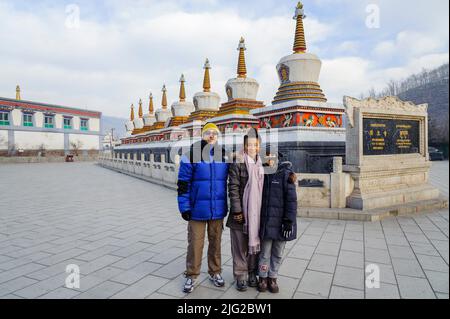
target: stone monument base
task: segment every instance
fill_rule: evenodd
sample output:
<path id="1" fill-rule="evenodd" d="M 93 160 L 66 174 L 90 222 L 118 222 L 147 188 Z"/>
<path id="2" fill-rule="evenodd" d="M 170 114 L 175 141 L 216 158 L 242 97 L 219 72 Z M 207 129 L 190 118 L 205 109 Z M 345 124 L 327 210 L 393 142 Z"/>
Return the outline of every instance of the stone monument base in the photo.
<path id="1" fill-rule="evenodd" d="M 393 156 L 371 157 L 364 160 L 361 166 L 351 165 L 344 165 L 344 171 L 350 174 L 355 182 L 355 187 L 352 193 L 346 198 L 346 206 L 353 209 L 367 210 L 405 204 L 418 201 L 435 199 L 439 197 L 439 190 L 435 188 L 428 183 L 428 176 L 431 163 L 422 156 L 418 154 L 404 154 Z"/>
<path id="2" fill-rule="evenodd" d="M 448 198 L 440 197 L 436 199 L 412 202 L 407 204 L 397 205 L 381 208 L 365 210 L 361 210 L 349 208 L 325 208 L 303 207 L 298 207 L 298 216 L 306 218 L 335 219 L 342 220 L 365 221 L 379 221 L 388 217 L 407 216 L 430 212 L 442 209 L 448 208 Z"/>
<path id="3" fill-rule="evenodd" d="M 347 198 L 347 207 L 363 210 L 363 209 L 367 210 L 398 205 L 403 205 L 417 201 L 431 200 L 439 197 L 439 190 L 429 185 L 419 185 L 421 186 L 411 187 L 384 192 L 364 194 L 353 194 Z"/>

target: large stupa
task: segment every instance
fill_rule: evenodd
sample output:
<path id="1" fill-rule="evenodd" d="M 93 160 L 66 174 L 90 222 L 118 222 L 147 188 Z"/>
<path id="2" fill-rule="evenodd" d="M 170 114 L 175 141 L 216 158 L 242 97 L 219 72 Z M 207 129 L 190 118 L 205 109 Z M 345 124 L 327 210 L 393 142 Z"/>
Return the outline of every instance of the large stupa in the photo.
<path id="1" fill-rule="evenodd" d="M 319 83 L 319 79 L 322 63 L 317 55 L 306 52 L 307 50 L 303 20 L 305 16 L 303 4 L 299 2 L 295 9 L 294 18 L 296 25 L 293 49 L 293 53 L 281 58 L 276 67 L 280 85 L 271 105 L 261 109 L 254 110 L 250 113 L 260 119 L 260 126 L 263 130 L 271 130 L 271 140 L 278 144 L 279 150 L 287 156 L 293 164 L 295 171 L 300 172 L 312 172 L 316 173 L 328 171 L 332 163 L 332 156 L 345 156 L 345 129 L 343 125 L 343 118 L 345 111 L 343 104 L 333 103 L 328 103 Z"/>

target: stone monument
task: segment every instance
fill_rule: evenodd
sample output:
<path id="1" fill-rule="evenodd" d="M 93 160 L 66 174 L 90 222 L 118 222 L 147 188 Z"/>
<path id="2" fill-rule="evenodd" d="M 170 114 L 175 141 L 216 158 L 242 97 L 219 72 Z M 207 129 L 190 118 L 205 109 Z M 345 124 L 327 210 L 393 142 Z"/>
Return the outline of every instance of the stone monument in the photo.
<path id="1" fill-rule="evenodd" d="M 415 105 L 410 102 L 404 102 L 397 98 L 392 96 L 379 99 L 370 98 L 362 100 L 344 96 L 344 103 L 348 120 L 346 126 L 346 162 L 342 169 L 351 175 L 354 181 L 354 190 L 347 199 L 347 207 L 364 210 L 387 207 L 425 200 L 431 200 L 439 197 L 439 191 L 435 188 L 428 184 L 428 176 L 431 165 L 428 154 L 428 123 L 427 104 Z"/>

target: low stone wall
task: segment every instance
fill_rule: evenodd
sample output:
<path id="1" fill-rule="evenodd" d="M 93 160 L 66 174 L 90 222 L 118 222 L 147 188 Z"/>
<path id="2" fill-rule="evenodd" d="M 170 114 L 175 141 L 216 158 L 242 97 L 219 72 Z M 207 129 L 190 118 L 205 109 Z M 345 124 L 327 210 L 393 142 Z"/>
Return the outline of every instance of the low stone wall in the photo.
<path id="1" fill-rule="evenodd" d="M 129 158 L 116 158 L 101 156 L 98 161 L 99 165 L 124 173 L 141 177 L 159 184 L 172 185 L 175 189 L 177 183 L 179 164 L 179 157 L 176 158 L 176 163 L 174 164 L 165 162 L 165 156 L 161 154 L 161 162 L 155 162 L 153 154 L 151 154 L 150 161 L 141 160 L 137 160 L 137 156 L 133 159 Z"/>
<path id="2" fill-rule="evenodd" d="M 31 156 L 22 156 L 18 157 L 0 157 L 0 164 L 9 164 L 16 163 L 14 164 L 27 163 L 46 163 L 61 162 L 65 162 L 65 156 L 51 156 L 45 157 Z M 73 158 L 74 162 L 86 161 L 87 162 L 93 162 L 98 161 L 99 157 L 97 156 L 74 156 Z"/>
<path id="3" fill-rule="evenodd" d="M 348 208 L 345 203 L 354 190 L 355 183 L 351 175 L 342 171 L 342 157 L 334 157 L 333 162 L 333 172 L 329 174 L 297 174 L 299 184 L 297 188 L 298 202 L 298 217 L 332 219 L 366 221 L 378 221 L 391 216 L 411 215 L 448 207 L 448 200 L 444 198 L 428 201 L 420 201 L 413 203 L 387 207 L 380 209 L 364 210 Z M 137 160 L 137 154 L 132 160 L 129 155 L 127 158 L 112 158 L 108 153 L 108 156 L 99 156 L 98 164 L 103 167 L 163 186 L 171 189 L 176 190 L 179 165 L 179 157 L 175 158 L 175 163 L 166 163 L 164 154 L 159 162 L 155 162 L 152 154 L 149 161 Z"/>
<path id="4" fill-rule="evenodd" d="M 311 180 L 320 182 L 322 186 L 303 187 L 297 186 L 298 204 L 299 207 L 334 208 L 345 208 L 346 198 L 352 191 L 353 184 L 350 175 L 342 172 L 342 157 L 336 157 L 333 162 L 334 166 L 334 172 L 330 174 L 297 174 L 299 183 L 305 180 Z M 155 162 L 153 154 L 152 154 L 149 161 L 141 160 L 137 160 L 137 155 L 132 160 L 130 157 L 124 158 L 113 158 L 109 155 L 99 157 L 98 165 L 120 172 L 137 177 L 171 188 L 176 189 L 179 165 L 179 157 L 175 157 L 175 163 L 167 163 L 163 154 L 160 162 Z"/>

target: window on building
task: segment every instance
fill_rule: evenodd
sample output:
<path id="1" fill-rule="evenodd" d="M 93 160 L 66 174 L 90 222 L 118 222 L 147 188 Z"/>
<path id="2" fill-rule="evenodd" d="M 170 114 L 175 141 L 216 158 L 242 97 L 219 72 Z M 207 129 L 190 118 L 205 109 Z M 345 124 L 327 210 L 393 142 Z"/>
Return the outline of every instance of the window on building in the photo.
<path id="1" fill-rule="evenodd" d="M 65 118 L 63 119 L 64 123 L 64 129 L 72 129 L 72 119 L 70 118 Z"/>
<path id="2" fill-rule="evenodd" d="M 80 122 L 80 130 L 84 131 L 88 131 L 88 119 L 81 119 Z"/>
<path id="3" fill-rule="evenodd" d="M 54 128 L 54 116 L 48 115 L 46 115 L 44 119 L 44 127 L 47 128 Z"/>
<path id="4" fill-rule="evenodd" d="M 34 126 L 33 125 L 33 115 L 29 113 L 24 113 L 23 116 L 23 126 L 30 127 Z"/>
<path id="5" fill-rule="evenodd" d="M 10 125 L 9 116 L 9 112 L 0 112 L 0 126 L 8 126 Z"/>

